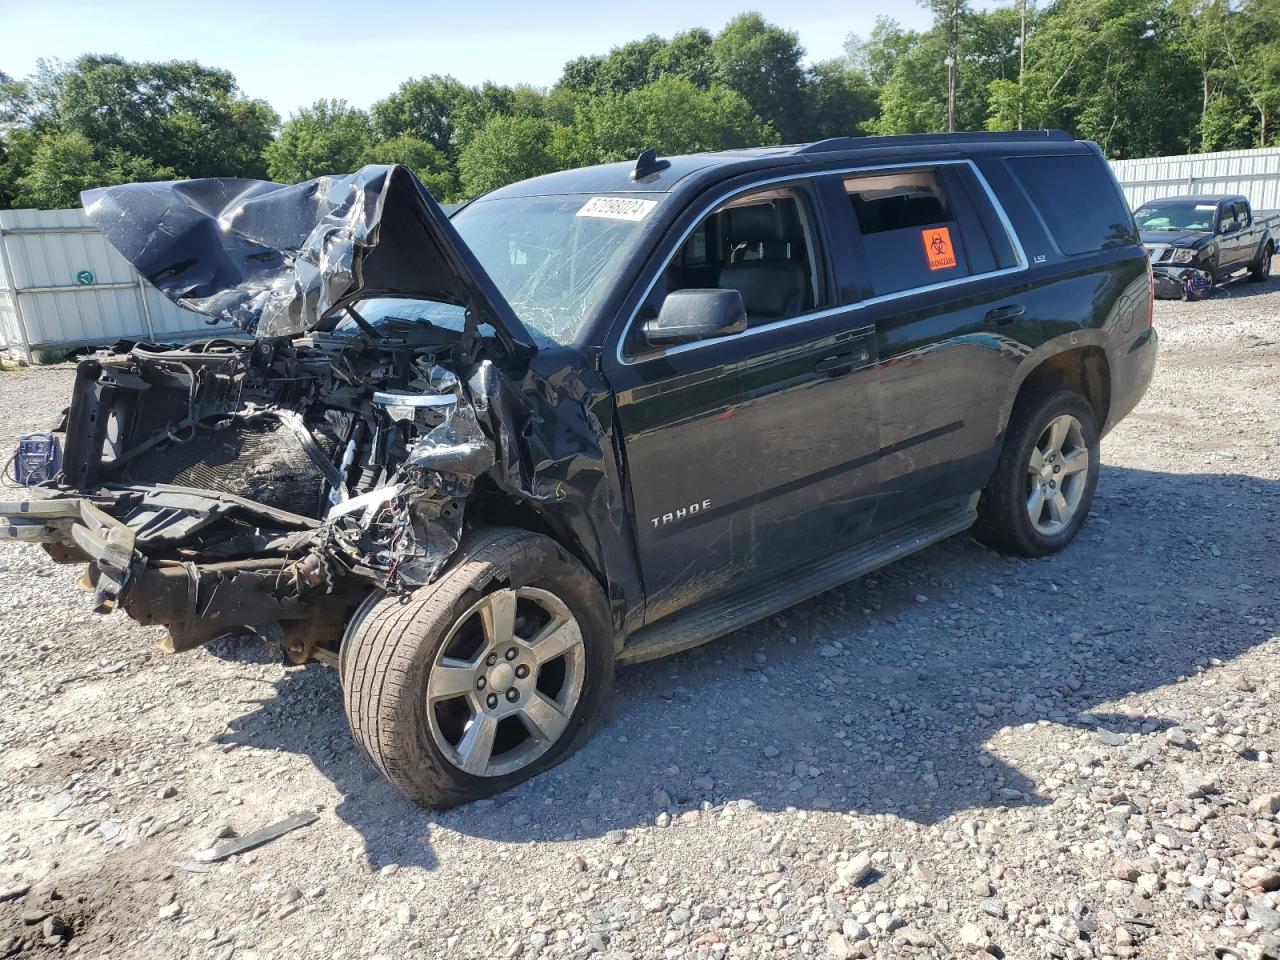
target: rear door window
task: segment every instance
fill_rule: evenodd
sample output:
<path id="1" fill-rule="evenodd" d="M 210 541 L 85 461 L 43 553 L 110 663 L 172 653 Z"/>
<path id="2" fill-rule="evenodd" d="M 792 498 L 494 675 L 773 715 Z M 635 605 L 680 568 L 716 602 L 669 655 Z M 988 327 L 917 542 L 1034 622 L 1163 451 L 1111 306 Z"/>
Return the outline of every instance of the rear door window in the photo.
<path id="1" fill-rule="evenodd" d="M 972 275 L 975 271 L 960 225 L 956 205 L 936 169 L 859 174 L 843 180 L 861 236 L 866 274 L 875 296 L 895 293 Z"/>
<path id="2" fill-rule="evenodd" d="M 1064 254 L 1077 255 L 1137 243 L 1131 216 L 1102 158 L 1091 153 L 1017 157 L 1007 159 L 1008 166 L 1038 211 L 1055 243 Z"/>

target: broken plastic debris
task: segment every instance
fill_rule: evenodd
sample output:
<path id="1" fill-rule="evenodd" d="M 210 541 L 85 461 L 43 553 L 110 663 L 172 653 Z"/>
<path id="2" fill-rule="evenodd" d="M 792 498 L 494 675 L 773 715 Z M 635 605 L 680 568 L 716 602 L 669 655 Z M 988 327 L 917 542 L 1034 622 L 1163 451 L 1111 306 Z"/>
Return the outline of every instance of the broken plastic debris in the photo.
<path id="1" fill-rule="evenodd" d="M 331 520 L 346 514 L 363 510 L 380 505 L 400 495 L 402 488 L 402 484 L 390 484 L 357 496 L 335 505 L 328 510 L 327 519 Z"/>
<path id="2" fill-rule="evenodd" d="M 307 810 L 294 814 L 274 824 L 252 832 L 244 836 L 221 842 L 206 850 L 194 854 L 194 861 L 201 863 L 210 863 L 223 860 L 233 855 L 245 852 L 270 842 L 290 832 L 313 823 L 318 819 L 318 815 Z"/>

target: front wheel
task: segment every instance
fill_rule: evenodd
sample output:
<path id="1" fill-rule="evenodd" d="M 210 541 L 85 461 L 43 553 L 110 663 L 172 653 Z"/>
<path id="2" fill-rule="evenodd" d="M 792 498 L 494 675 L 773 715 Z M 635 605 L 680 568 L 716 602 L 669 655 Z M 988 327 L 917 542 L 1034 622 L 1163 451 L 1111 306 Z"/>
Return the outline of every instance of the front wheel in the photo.
<path id="1" fill-rule="evenodd" d="M 359 609 L 349 626 L 341 649 L 340 670 L 346 711 L 355 738 L 382 773 L 409 798 L 428 807 L 444 808 L 500 792 L 561 761 L 588 737 L 612 683 L 614 662 L 611 621 L 602 587 L 579 562 L 548 537 L 520 530 L 488 529 L 465 538 L 453 563 L 440 579 L 406 597 L 374 595 Z"/>
<path id="2" fill-rule="evenodd" d="M 1099 436 L 1096 417 L 1090 404 L 1078 393 L 1064 389 L 1016 407 L 1009 424 L 1002 452 L 991 480 L 980 496 L 974 535 L 985 544 L 999 550 L 1034 557 L 1055 553 L 1070 543 L 1085 520 L 1093 498 L 1099 467 Z"/>
<path id="3" fill-rule="evenodd" d="M 1252 266 L 1250 270 L 1250 279 L 1254 282 L 1262 282 L 1270 278 L 1272 263 L 1273 251 L 1270 245 L 1265 245 L 1258 262 Z"/>

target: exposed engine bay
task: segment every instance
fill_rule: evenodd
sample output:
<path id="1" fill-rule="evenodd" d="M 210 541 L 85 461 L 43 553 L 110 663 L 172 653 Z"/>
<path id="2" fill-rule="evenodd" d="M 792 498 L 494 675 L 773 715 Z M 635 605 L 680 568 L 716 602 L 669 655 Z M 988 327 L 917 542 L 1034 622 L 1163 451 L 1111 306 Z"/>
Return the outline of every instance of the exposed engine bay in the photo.
<path id="1" fill-rule="evenodd" d="M 94 586 L 101 604 L 121 603 L 135 620 L 169 624 L 175 649 L 202 642 L 240 616 L 235 625 L 262 626 L 278 612 L 277 603 L 263 603 L 263 611 L 219 609 L 214 599 L 218 573 L 257 576 L 273 601 L 299 600 L 315 590 L 334 597 L 334 604 L 373 586 L 394 593 L 428 583 L 457 547 L 474 479 L 495 464 L 494 444 L 481 428 L 476 409 L 484 412 L 487 361 L 476 365 L 471 383 L 463 383 L 452 369 L 458 336 L 426 325 L 406 326 L 387 335 L 329 333 L 267 339 L 215 339 L 165 349 L 141 345 L 82 361 L 67 422 L 63 479 L 79 491 L 90 492 L 132 531 L 146 568 L 114 576 L 99 563 Z M 157 599 L 143 584 L 158 577 L 176 582 Z M 302 612 L 312 617 L 314 597 Z"/>
<path id="2" fill-rule="evenodd" d="M 24 499 L 0 499 L 0 537 L 40 543 L 58 560 L 90 564 L 84 581 L 99 610 L 121 608 L 138 622 L 168 626 L 167 650 L 189 649 L 239 627 L 280 634 L 295 662 L 336 649 L 349 614 L 372 593 L 408 592 L 431 582 L 457 550 L 468 515 L 484 502 L 487 522 L 539 529 L 567 545 L 602 579 L 616 618 L 643 614 L 618 455 L 610 440 L 611 397 L 597 371 L 541 355 L 528 332 L 419 181 L 403 167 L 368 166 L 355 173 L 288 185 L 225 179 L 123 185 L 85 192 L 86 211 L 116 249 L 168 298 L 238 332 L 183 345 L 126 343 L 80 361 L 59 451 L 54 437 L 31 438 L 13 459 L 26 484 Z M 460 324 L 389 316 L 374 324 L 359 313 L 367 297 L 448 305 Z"/>

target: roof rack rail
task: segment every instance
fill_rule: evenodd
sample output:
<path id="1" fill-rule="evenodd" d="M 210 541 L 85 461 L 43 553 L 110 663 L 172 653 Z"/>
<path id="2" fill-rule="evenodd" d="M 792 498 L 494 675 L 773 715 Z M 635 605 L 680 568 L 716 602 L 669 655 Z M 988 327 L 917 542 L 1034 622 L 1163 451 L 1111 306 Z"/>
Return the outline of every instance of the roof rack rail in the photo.
<path id="1" fill-rule="evenodd" d="M 936 143 L 981 143 L 1050 141 L 1071 141 L 1073 136 L 1062 130 L 1043 130 L 997 132 L 971 131 L 948 133 L 916 134 L 881 136 L 837 137 L 795 146 L 792 155 L 803 155 L 851 150 L 863 148 Z"/>

